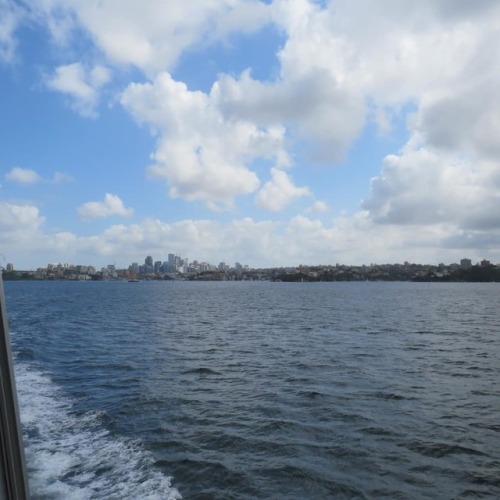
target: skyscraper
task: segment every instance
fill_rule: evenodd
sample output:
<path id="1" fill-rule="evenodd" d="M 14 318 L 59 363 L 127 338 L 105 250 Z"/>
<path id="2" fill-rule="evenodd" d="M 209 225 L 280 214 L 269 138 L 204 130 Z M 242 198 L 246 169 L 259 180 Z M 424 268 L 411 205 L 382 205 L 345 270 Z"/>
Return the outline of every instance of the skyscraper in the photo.
<path id="1" fill-rule="evenodd" d="M 175 272 L 177 271 L 176 258 L 175 254 L 168 254 L 168 258 L 169 270 L 171 272 Z"/>

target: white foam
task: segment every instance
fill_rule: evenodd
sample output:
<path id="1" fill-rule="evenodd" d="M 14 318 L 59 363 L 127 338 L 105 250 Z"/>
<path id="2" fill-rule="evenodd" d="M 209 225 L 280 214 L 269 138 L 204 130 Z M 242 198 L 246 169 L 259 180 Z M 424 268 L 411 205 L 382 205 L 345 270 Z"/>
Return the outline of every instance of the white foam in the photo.
<path id="1" fill-rule="evenodd" d="M 71 400 L 45 375 L 24 362 L 15 362 L 17 388 L 22 421 L 31 494 L 34 498 L 87 500 L 100 498 L 115 499 L 173 500 L 182 498 L 178 490 L 171 486 L 171 479 L 153 468 L 153 457 L 135 441 L 110 436 L 101 421 L 102 415 L 90 413 L 79 417 L 75 414 Z"/>

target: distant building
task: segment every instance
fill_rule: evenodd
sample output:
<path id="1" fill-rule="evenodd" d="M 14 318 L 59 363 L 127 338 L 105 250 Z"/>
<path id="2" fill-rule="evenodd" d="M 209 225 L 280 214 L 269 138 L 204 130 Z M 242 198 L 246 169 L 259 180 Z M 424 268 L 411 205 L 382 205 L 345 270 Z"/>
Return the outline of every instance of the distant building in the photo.
<path id="1" fill-rule="evenodd" d="M 169 271 L 171 272 L 175 272 L 176 268 L 175 263 L 176 263 L 176 259 L 174 254 L 170 253 L 168 255 L 168 259 Z"/>
<path id="2" fill-rule="evenodd" d="M 152 256 L 147 256 L 145 260 L 145 265 L 149 267 L 153 267 L 153 260 Z"/>
<path id="3" fill-rule="evenodd" d="M 492 263 L 488 260 L 485 259 L 480 262 L 481 267 L 489 267 L 491 264 Z"/>
<path id="4" fill-rule="evenodd" d="M 471 259 L 463 258 L 465 259 L 461 259 L 460 263 L 460 267 L 463 269 L 469 269 L 472 265 Z"/>
<path id="5" fill-rule="evenodd" d="M 9 272 L 15 271 L 14 270 L 14 265 L 11 263 L 7 263 L 6 267 L 6 271 Z"/>

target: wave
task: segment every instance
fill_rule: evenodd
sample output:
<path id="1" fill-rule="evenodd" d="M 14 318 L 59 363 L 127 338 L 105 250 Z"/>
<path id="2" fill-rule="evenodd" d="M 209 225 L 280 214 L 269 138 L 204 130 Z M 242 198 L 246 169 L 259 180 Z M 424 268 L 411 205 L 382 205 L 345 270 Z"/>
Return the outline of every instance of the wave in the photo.
<path id="1" fill-rule="evenodd" d="M 80 414 L 75 411 L 73 403 L 49 377 L 28 364 L 16 359 L 15 369 L 30 488 L 33 499 L 55 500 L 60 499 L 90 500 L 100 498 L 117 499 L 174 500 L 182 498 L 178 490 L 171 486 L 171 479 L 158 470 L 151 454 L 142 448 L 139 442 L 111 435 L 104 425 L 107 414 L 91 412 Z"/>
<path id="2" fill-rule="evenodd" d="M 223 375 L 219 371 L 206 367 L 198 367 L 200 368 L 189 369 L 182 372 L 181 373 L 181 374 L 186 375 L 192 374 L 199 375 Z"/>
<path id="3" fill-rule="evenodd" d="M 464 454 L 481 456 L 485 456 L 484 452 L 469 447 L 463 446 L 453 443 L 428 443 L 426 442 L 413 440 L 406 444 L 405 445 L 407 448 L 422 455 L 437 458 L 448 456 L 446 455 Z"/>

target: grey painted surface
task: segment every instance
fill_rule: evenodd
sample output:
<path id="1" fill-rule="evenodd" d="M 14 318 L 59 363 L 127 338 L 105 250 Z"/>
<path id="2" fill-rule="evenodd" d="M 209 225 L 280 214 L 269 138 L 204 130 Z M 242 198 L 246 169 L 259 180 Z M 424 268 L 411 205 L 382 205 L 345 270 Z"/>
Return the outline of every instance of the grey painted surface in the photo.
<path id="1" fill-rule="evenodd" d="M 1 452 L 0 461 L 0 500 L 6 499 L 11 500 L 23 500 L 29 498 L 29 494 L 20 421 L 12 359 L 2 278 L 0 269 L 0 448 Z"/>

